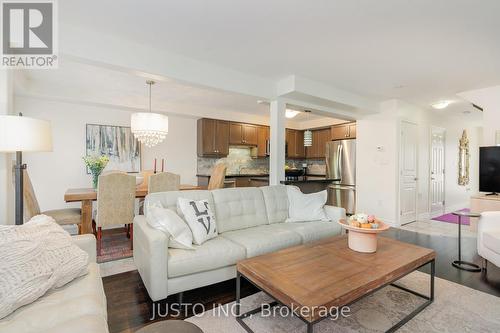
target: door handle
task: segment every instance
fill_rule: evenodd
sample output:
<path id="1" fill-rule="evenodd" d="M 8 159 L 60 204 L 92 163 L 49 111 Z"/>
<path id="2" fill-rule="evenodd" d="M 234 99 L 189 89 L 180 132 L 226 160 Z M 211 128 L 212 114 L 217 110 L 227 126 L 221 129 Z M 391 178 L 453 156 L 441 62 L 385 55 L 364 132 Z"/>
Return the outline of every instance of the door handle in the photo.
<path id="1" fill-rule="evenodd" d="M 342 160 L 343 146 L 341 145 L 339 145 L 339 174 L 340 178 L 342 178 Z"/>

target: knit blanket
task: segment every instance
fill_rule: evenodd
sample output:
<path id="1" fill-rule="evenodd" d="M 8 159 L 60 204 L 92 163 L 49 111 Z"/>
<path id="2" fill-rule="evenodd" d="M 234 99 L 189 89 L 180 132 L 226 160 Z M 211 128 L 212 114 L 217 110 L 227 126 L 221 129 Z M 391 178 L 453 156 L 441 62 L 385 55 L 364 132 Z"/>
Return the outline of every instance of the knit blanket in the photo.
<path id="1" fill-rule="evenodd" d="M 57 224 L 51 217 L 39 214 L 23 225 L 17 226 L 0 226 L 0 319 L 8 315 L 20 307 L 33 302 L 52 289 L 61 287 L 74 279 L 87 273 L 88 261 L 88 254 L 73 243 L 70 235 Z"/>

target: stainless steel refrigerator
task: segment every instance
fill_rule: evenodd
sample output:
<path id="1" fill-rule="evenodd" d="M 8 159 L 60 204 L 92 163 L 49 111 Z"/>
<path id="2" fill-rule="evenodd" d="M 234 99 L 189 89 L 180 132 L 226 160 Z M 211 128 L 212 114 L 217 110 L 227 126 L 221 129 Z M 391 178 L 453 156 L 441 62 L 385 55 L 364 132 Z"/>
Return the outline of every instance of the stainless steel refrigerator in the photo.
<path id="1" fill-rule="evenodd" d="M 332 179 L 340 179 L 328 187 L 328 204 L 335 206 L 342 207 L 346 209 L 347 214 L 356 214 L 356 139 L 350 139 L 348 140 L 331 141 L 326 143 L 326 177 Z"/>

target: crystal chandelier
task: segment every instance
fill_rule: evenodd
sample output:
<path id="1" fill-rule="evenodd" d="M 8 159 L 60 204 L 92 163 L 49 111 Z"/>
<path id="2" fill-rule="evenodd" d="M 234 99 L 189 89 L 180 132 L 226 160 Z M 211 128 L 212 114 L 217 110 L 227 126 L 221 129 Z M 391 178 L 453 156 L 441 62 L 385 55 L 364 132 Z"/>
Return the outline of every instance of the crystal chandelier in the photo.
<path id="1" fill-rule="evenodd" d="M 152 147 L 162 142 L 168 133 L 168 117 L 161 114 L 151 112 L 151 88 L 155 81 L 145 81 L 149 86 L 149 112 L 145 112 L 135 113 L 131 115 L 131 130 L 134 136 L 142 143 L 148 147 Z"/>
<path id="2" fill-rule="evenodd" d="M 304 131 L 304 146 L 307 147 L 311 147 L 312 145 L 312 131 L 308 129 Z M 309 118 L 309 113 L 312 111 L 308 110 L 303 111 L 305 112 L 307 116 L 307 121 Z"/>

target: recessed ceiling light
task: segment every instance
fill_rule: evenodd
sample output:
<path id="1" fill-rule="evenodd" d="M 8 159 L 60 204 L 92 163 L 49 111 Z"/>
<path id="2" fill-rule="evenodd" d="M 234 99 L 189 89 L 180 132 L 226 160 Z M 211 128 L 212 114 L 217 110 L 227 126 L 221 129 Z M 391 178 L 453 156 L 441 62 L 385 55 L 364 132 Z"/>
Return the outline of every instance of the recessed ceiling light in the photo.
<path id="1" fill-rule="evenodd" d="M 452 101 L 444 100 L 435 103 L 431 105 L 434 109 L 443 109 L 449 106 L 451 102 Z"/>
<path id="2" fill-rule="evenodd" d="M 286 109 L 286 113 L 285 114 L 286 118 L 293 118 L 299 114 L 301 112 L 294 110 Z"/>

